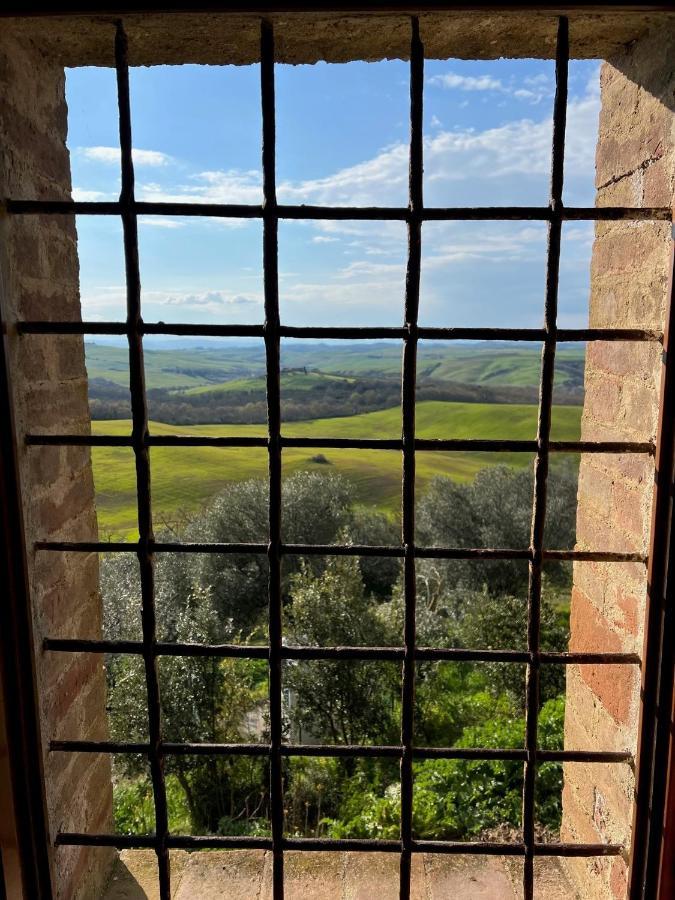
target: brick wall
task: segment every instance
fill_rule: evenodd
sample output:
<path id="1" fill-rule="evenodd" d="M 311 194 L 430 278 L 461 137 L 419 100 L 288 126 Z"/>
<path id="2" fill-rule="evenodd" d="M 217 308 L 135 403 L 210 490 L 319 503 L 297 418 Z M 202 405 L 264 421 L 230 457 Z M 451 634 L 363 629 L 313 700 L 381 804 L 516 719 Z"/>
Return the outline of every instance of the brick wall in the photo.
<path id="1" fill-rule="evenodd" d="M 106 738 L 105 681 L 101 656 L 45 654 L 40 649 L 44 635 L 100 638 L 101 621 L 97 557 L 74 554 L 33 553 L 32 544 L 35 539 L 95 539 L 97 531 L 90 457 L 88 448 L 24 448 L 18 440 L 29 558 L 43 742 L 55 737 Z M 5 217 L 0 223 L 0 274 L 5 318 L 8 322 L 15 410 L 19 432 L 86 432 L 89 428 L 86 375 L 82 337 L 16 336 L 11 323 L 22 318 L 78 319 L 80 315 L 76 237 L 74 217 Z M 0 44 L 0 195 L 34 199 L 70 198 L 70 165 L 65 142 L 67 123 L 63 68 L 48 61 L 30 41 L 17 39 L 5 28 Z M 47 800 L 51 834 L 59 830 L 109 831 L 112 805 L 110 766 L 108 757 L 44 752 Z M 115 851 L 106 849 L 60 848 L 54 852 L 54 870 L 58 896 L 74 900 L 99 896 Z"/>
<path id="2" fill-rule="evenodd" d="M 641 39 L 602 67 L 600 131 L 596 159 L 597 205 L 668 206 L 673 203 L 675 171 L 674 107 L 675 73 L 664 62 L 675 57 L 673 30 L 661 29 Z M 597 223 L 591 270 L 590 325 L 663 328 L 670 243 L 669 223 Z M 659 345 L 604 342 L 589 345 L 585 373 L 586 397 L 582 421 L 582 439 L 650 440 L 656 436 L 661 355 Z M 581 460 L 577 533 L 578 548 L 647 552 L 653 485 L 653 460 L 639 456 L 586 456 Z M 646 591 L 646 567 L 641 564 L 576 563 L 574 569 L 570 646 L 571 650 L 642 652 Z M 566 748 L 635 751 L 639 710 L 639 674 L 637 667 L 585 666 L 567 670 Z M 563 841 L 630 843 L 634 778 L 628 765 L 565 765 Z M 624 898 L 626 893 L 626 860 L 607 858 L 566 862 L 584 898 Z"/>

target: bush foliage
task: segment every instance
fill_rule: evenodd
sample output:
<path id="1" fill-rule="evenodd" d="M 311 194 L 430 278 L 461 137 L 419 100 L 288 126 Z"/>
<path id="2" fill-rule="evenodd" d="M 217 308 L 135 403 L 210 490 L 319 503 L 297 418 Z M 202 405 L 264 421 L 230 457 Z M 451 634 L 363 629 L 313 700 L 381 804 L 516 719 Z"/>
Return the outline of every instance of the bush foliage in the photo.
<path id="1" fill-rule="evenodd" d="M 284 634 L 289 643 L 310 646 L 401 646 L 404 606 L 400 559 L 389 557 L 283 558 Z M 265 555 L 159 554 L 156 565 L 157 634 L 162 641 L 266 643 L 267 563 Z M 527 628 L 527 565 L 519 561 L 417 560 L 417 643 L 422 646 L 525 649 Z M 287 661 L 283 671 L 285 737 L 294 743 L 396 744 L 400 737 L 401 668 L 390 661 Z M 415 743 L 419 746 L 522 747 L 524 743 L 524 666 L 510 664 L 426 662 L 416 666 Z M 158 668 L 164 740 L 175 742 L 264 742 L 269 739 L 267 664 L 264 660 L 161 657 Z M 308 758 L 287 759 L 284 771 L 286 827 L 289 834 L 398 838 L 400 804 L 398 762 L 388 758 Z M 418 838 L 462 839 L 521 823 L 523 763 L 509 761 L 437 759 L 415 763 L 414 828 Z M 528 545 L 533 476 L 527 471 L 498 467 L 483 470 L 468 487 L 440 478 L 418 502 L 419 545 L 522 547 Z M 268 834 L 270 802 L 265 754 L 258 757 L 166 756 L 166 770 L 172 830 L 224 834 Z M 354 507 L 350 485 L 338 475 L 327 471 L 296 474 L 284 482 L 282 517 L 285 543 L 396 543 L 398 526 L 383 515 Z M 251 481 L 232 485 L 186 527 L 181 539 L 192 541 L 264 541 L 267 527 L 267 485 Z M 141 657 L 118 655 L 106 660 L 111 738 L 147 741 L 145 669 Z M 102 561 L 105 636 L 134 640 L 141 639 L 140 592 L 137 565 L 131 554 L 111 554 Z M 140 834 L 155 828 L 146 760 L 127 755 L 116 760 L 115 815 L 118 830 Z M 542 601 L 541 648 L 565 650 L 570 569 L 560 564 L 547 568 Z M 542 675 L 539 743 L 548 750 L 562 747 L 564 707 L 562 667 L 547 667 Z M 555 471 L 547 545 L 566 548 L 574 543 L 574 472 L 565 468 Z M 536 811 L 539 824 L 555 831 L 560 820 L 562 775 L 559 766 L 548 762 L 538 768 Z"/>

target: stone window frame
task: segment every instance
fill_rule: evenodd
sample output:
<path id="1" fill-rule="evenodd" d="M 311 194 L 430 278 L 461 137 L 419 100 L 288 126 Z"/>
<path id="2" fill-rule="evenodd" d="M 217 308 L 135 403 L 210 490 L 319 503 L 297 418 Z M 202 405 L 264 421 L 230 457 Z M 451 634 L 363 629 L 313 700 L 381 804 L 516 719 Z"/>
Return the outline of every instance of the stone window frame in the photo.
<path id="1" fill-rule="evenodd" d="M 16 461 L 18 454 L 17 449 L 12 442 L 13 435 L 10 430 L 8 441 L 3 446 L 3 463 L 6 467 L 3 485 L 7 487 L 7 495 L 8 499 L 6 507 L 9 511 L 5 532 L 7 536 L 4 546 L 8 573 L 13 576 L 16 586 L 14 590 L 10 591 L 10 595 L 14 600 L 11 611 L 13 618 L 11 622 L 11 632 L 17 636 L 16 648 L 26 647 L 26 635 L 30 633 L 31 624 L 30 618 L 26 618 L 26 612 L 30 605 L 29 594 L 27 564 L 25 560 L 21 569 L 17 570 L 16 561 L 25 558 L 25 543 L 21 540 L 22 528 L 21 520 L 22 512 L 22 498 L 17 498 L 16 502 L 12 503 L 12 487 L 17 485 L 19 480 L 19 466 L 11 464 L 12 460 Z M 667 575 L 667 540 L 669 536 L 669 530 L 663 526 L 672 514 L 670 507 L 667 502 L 668 474 L 672 469 L 672 423 L 668 416 L 663 416 L 660 423 L 657 443 L 656 447 L 648 447 L 649 452 L 655 452 L 658 460 L 657 470 L 660 476 L 656 494 L 656 500 L 654 508 L 654 524 L 653 533 L 657 539 L 649 555 L 650 575 L 650 581 L 652 592 L 659 587 L 659 583 L 664 586 Z M 641 731 L 642 747 L 647 740 L 658 748 L 659 742 L 663 743 L 663 737 L 659 737 L 652 727 L 654 717 L 652 713 L 656 703 L 656 691 L 658 687 L 658 676 L 663 667 L 663 661 L 656 652 L 651 651 L 645 656 L 646 662 L 644 680 L 646 690 Z M 136 366 L 137 387 L 142 385 L 142 352 L 140 346 L 142 333 L 152 333 L 149 329 L 140 327 L 140 310 L 135 310 L 136 319 L 132 330 L 127 326 L 121 333 L 133 332 L 134 340 L 138 341 L 136 347 L 131 347 L 132 366 Z M 151 444 L 144 438 L 147 430 L 147 411 L 141 409 L 135 419 L 135 435 L 132 439 L 131 445 L 135 449 L 137 461 L 140 457 L 143 466 L 143 454 L 147 454 L 147 447 Z M 20 790 L 16 789 L 17 797 L 22 792 L 31 799 L 30 809 L 34 809 L 34 820 L 36 824 L 35 834 L 39 837 L 41 827 L 45 829 L 45 825 L 40 825 L 39 803 L 36 799 L 40 793 L 40 784 L 37 785 L 29 778 Z M 5 210 L 10 216 L 44 212 L 44 204 L 41 200 L 35 201 L 37 205 L 31 210 L 30 205 L 32 201 L 23 201 L 13 197 L 5 205 Z M 656 645 L 661 639 L 660 635 L 663 629 L 663 622 L 653 604 L 648 614 L 647 638 L 651 645 Z M 51 741 L 51 751 L 67 750 L 72 751 L 77 749 L 81 752 L 90 752 L 104 750 L 100 742 L 90 742 L 91 746 L 86 747 L 84 741 L 79 742 Z M 32 747 L 31 758 L 37 761 L 41 760 L 41 753 L 35 753 L 35 749 L 40 747 L 40 742 L 38 738 L 39 729 L 36 721 L 35 726 L 26 728 L 22 740 L 23 745 L 29 752 Z M 45 645 L 47 649 L 54 651 L 58 650 L 69 652 L 86 649 L 83 641 L 54 638 Z M 64 327 L 60 329 L 41 329 L 38 321 L 19 323 L 19 331 L 25 333 L 50 333 L 59 334 L 73 333 L 71 329 Z M 557 221 L 558 228 L 569 211 L 565 211 L 560 204 L 560 198 L 552 195 L 547 219 L 550 224 Z M 411 214 L 406 220 L 412 230 L 419 226 L 421 219 L 416 216 L 416 209 L 421 210 L 421 197 L 417 197 L 414 192 L 414 179 L 411 179 L 411 201 L 410 210 Z M 664 377 L 662 385 L 662 392 L 661 409 L 667 408 L 667 398 L 673 396 L 674 387 L 672 383 L 673 378 L 669 365 L 664 364 Z M 43 435 L 34 435 L 29 438 L 29 443 L 46 445 L 64 444 L 63 436 L 56 433 L 47 438 Z M 147 558 L 153 548 L 148 546 L 152 541 L 152 531 L 148 528 L 140 543 L 145 542 L 145 546 L 139 546 L 139 556 L 141 556 L 141 565 L 148 562 Z M 613 214 L 605 206 L 602 215 L 598 215 L 597 210 L 586 217 L 591 218 L 612 220 L 621 218 L 621 213 L 624 208 L 616 206 Z M 275 433 L 270 433 L 269 446 L 274 449 L 270 456 L 278 456 L 281 451 L 281 438 L 278 425 L 275 425 Z M 21 705 L 27 704 L 26 709 L 29 709 L 31 704 L 30 695 L 34 692 L 34 688 L 24 682 L 31 680 L 23 678 L 23 684 L 19 686 L 20 678 L 15 682 L 15 686 L 24 691 L 24 698 Z M 413 317 L 412 321 L 408 320 L 408 333 L 402 337 L 409 342 L 407 346 L 415 343 L 420 332 Z M 649 765 L 639 765 L 639 778 L 647 778 L 651 784 L 653 774 L 659 775 L 659 766 Z M 540 569 L 543 557 L 542 552 L 542 546 L 535 546 L 531 549 L 530 558 L 530 565 Z M 410 766 L 412 760 L 411 736 L 406 742 L 405 738 L 402 743 L 402 758 L 408 761 L 403 764 Z M 40 549 L 44 550 L 51 549 L 60 552 L 76 550 L 72 542 L 62 542 L 57 546 L 48 547 L 46 543 Z M 405 552 L 401 554 L 408 575 L 408 569 L 414 573 L 414 554 Z M 549 444 L 548 437 L 540 434 L 537 441 L 537 448 L 540 458 L 540 465 L 542 456 L 548 456 L 548 446 L 542 455 L 542 444 Z M 73 446 L 94 446 L 94 441 L 80 435 L 79 438 L 70 442 Z M 530 746 L 528 742 L 526 766 L 534 767 L 534 754 L 537 744 Z M 413 851 L 412 838 L 409 834 L 407 841 L 404 837 L 402 858 Z M 402 657 L 404 665 L 410 664 L 417 654 L 403 647 L 404 652 Z M 7 416 L 11 416 L 11 393 L 9 385 L 4 385 L 5 389 L 2 393 L 7 395 Z M 265 222 L 278 218 L 276 205 L 272 199 L 271 213 L 266 219 L 264 210 L 262 215 Z M 26 656 L 20 656 L 15 659 L 17 671 L 21 672 L 25 668 Z M 540 661 L 541 655 L 536 647 L 530 647 L 529 663 L 533 663 L 533 653 L 537 658 L 537 667 Z M 639 339 L 653 340 L 655 335 L 637 334 L 638 329 L 633 329 L 633 339 Z M 278 557 L 280 549 L 280 533 L 274 539 L 273 555 Z M 577 447 L 587 452 L 594 452 L 593 442 L 584 442 Z M 64 201 L 62 205 L 62 212 L 74 212 L 76 207 L 68 201 Z M 40 841 L 33 840 L 36 859 L 42 859 Z M 397 449 L 402 449 L 405 467 L 406 455 L 405 434 L 405 413 L 404 409 L 404 441 Z M 276 332 L 271 340 L 278 341 L 281 332 L 278 320 L 272 330 Z M 111 210 L 124 216 L 123 204 L 113 204 Z M 414 426 L 408 418 L 408 443 L 414 436 Z M 565 333 L 562 329 L 557 329 L 553 322 L 553 345 L 556 338 Z M 280 851 L 279 856 L 282 860 L 281 838 L 277 835 L 275 849 Z M 639 827 L 641 814 L 647 807 L 642 803 L 638 808 L 638 825 Z M 641 209 L 637 217 L 649 218 L 649 210 Z M 593 557 L 593 553 L 588 553 L 570 557 L 581 559 Z M 144 486 L 142 476 L 139 482 L 141 495 L 145 489 L 149 491 L 149 485 Z M 166 841 L 162 840 L 162 847 L 156 847 L 163 854 L 167 848 Z M 44 861 L 36 866 L 36 873 L 44 871 Z M 150 754 L 157 761 L 159 754 L 150 747 Z M 79 334 L 90 333 L 84 326 L 75 332 Z M 414 459 L 415 445 L 412 445 L 408 458 Z M 135 208 L 131 214 L 135 219 L 135 213 L 141 210 L 139 204 L 135 204 Z M 666 210 L 662 208 L 658 210 L 661 220 L 665 217 Z M 128 164 L 131 165 L 131 146 L 129 142 L 128 149 Z M 625 658 L 624 662 L 628 664 L 635 664 L 635 659 Z M 268 384 L 268 390 L 274 393 L 275 389 L 274 384 Z M 281 653 L 277 649 L 276 662 L 280 663 Z M 272 30 L 269 28 L 267 41 L 272 40 Z M 597 657 L 593 661 L 602 666 L 603 661 Z M 273 510 L 271 514 L 272 518 L 278 518 L 278 513 Z M 146 506 L 145 515 L 149 512 L 149 495 Z M 417 170 L 421 187 L 421 167 Z M 79 548 L 86 552 L 91 552 L 91 545 L 88 549 L 84 547 Z M 123 41 L 118 30 L 118 45 Z M 619 449 L 625 451 L 629 448 L 623 444 Z M 411 389 L 411 381 L 407 381 L 407 390 Z M 603 336 L 607 337 L 608 331 L 603 328 Z M 662 677 L 660 687 L 664 690 L 664 681 Z M 263 25 L 263 46 L 265 39 L 265 29 Z M 606 441 L 602 449 L 608 450 L 608 445 Z M 156 656 L 156 647 L 154 647 L 151 655 Z M 617 337 L 627 337 L 627 331 Z M 274 48 L 271 44 L 271 53 L 274 58 Z M 529 853 L 530 860 L 534 854 L 531 849 Z M 132 258 L 134 251 L 133 245 L 130 249 Z M 282 896 L 278 887 L 276 896 Z M 617 662 L 617 654 L 614 654 L 613 661 Z M 280 749 L 277 753 L 280 762 L 281 756 Z M 646 827 L 648 823 L 642 822 L 642 828 Z M 404 373 L 404 391 L 406 384 L 406 378 Z M 412 386 L 414 389 L 414 375 L 412 376 Z M 405 468 L 404 469 L 404 493 L 405 491 Z M 268 347 L 268 364 L 270 357 L 270 351 Z M 404 887 L 401 896 L 406 896 Z M 410 520 L 408 516 L 408 529 L 410 529 Z M 24 588 L 20 587 L 23 580 L 25 583 Z M 588 333 L 589 329 L 578 330 Z M 528 887 L 526 883 L 525 891 L 527 896 Z M 269 329 L 265 334 L 266 338 L 270 333 Z M 280 865 L 277 872 L 283 872 Z M 552 364 L 552 356 L 547 365 Z M 155 644 L 154 637 L 149 642 Z M 272 463 L 273 467 L 279 462 L 278 458 L 276 463 Z M 10 462 L 5 464 L 5 457 Z M 585 654 L 589 659 L 592 654 Z M 41 769 L 41 762 L 36 770 Z M 117 60 L 119 72 L 119 55 Z M 164 209 L 165 215 L 170 211 Z M 413 544 L 411 538 L 407 543 Z M 536 706 L 534 718 L 536 723 Z M 278 876 L 277 885 L 281 883 Z M 270 287 L 272 294 L 275 288 Z M 160 736 L 155 735 L 157 742 Z M 526 848 L 526 859 L 529 852 Z M 87 204 L 79 204 L 81 208 Z M 138 648 L 134 648 L 134 652 L 138 652 Z M 668 358 L 666 354 L 665 359 L 667 364 Z M 638 452 L 644 452 L 644 447 Z M 612 554 L 617 557 L 622 554 Z M 27 693 L 25 688 L 31 688 Z M 642 774 L 648 771 L 648 776 Z M 414 45 L 412 55 L 414 59 Z M 272 318 L 276 314 L 272 311 Z M 664 336 L 664 350 L 666 340 Z M 11 357 L 11 350 L 7 355 Z M 126 127 L 123 121 L 122 128 Z M 132 196 L 131 205 L 134 205 Z M 546 344 L 546 335 L 543 340 Z M 406 516 L 404 507 L 404 520 Z M 279 634 L 279 647 L 281 646 Z M 147 502 L 142 500 L 142 505 Z M 632 655 L 622 654 L 627 657 Z M 204 209 L 200 207 L 202 214 Z M 72 746 L 78 743 L 78 747 Z M 652 829 L 652 841 L 654 833 Z M 503 847 L 499 849 L 503 853 Z M 272 360 L 274 358 L 272 349 Z M 404 521 L 404 531 L 406 526 Z M 414 842 L 418 844 L 424 842 Z M 413 234 L 413 243 L 415 239 Z"/>

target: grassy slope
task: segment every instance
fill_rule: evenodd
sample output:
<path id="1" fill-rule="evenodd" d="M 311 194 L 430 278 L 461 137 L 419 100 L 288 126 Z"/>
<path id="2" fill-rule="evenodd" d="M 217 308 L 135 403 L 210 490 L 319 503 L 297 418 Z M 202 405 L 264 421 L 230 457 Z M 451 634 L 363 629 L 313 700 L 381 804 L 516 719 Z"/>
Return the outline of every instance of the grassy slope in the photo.
<path id="1" fill-rule="evenodd" d="M 175 520 L 182 511 L 191 514 L 229 482 L 267 476 L 267 452 L 263 449 L 190 448 L 153 448 L 151 455 L 155 524 L 159 531 L 163 522 Z M 417 434 L 424 438 L 460 437 L 533 439 L 536 427 L 536 406 L 423 402 L 417 408 Z M 326 450 L 324 454 L 332 465 L 328 466 L 312 462 L 310 457 L 321 451 L 284 450 L 284 470 L 286 474 L 309 468 L 341 472 L 354 483 L 358 501 L 394 512 L 400 507 L 401 458 L 396 451 Z M 133 538 L 135 523 L 135 472 L 132 450 L 125 448 L 96 448 L 92 451 L 101 534 Z M 400 409 L 392 409 L 350 417 L 286 424 L 283 432 L 289 436 L 335 437 L 397 437 L 400 433 Z M 470 481 L 479 469 L 493 464 L 525 465 L 532 459 L 529 454 L 447 453 L 418 453 L 417 472 L 419 489 L 423 490 L 430 479 L 437 475 L 445 475 L 460 481 Z M 153 434 L 265 435 L 265 426 L 230 425 L 176 426 L 152 423 L 151 430 Z M 553 438 L 558 439 L 576 439 L 579 435 L 580 407 L 554 407 Z M 94 433 L 129 434 L 129 421 L 93 422 Z"/>
<path id="2" fill-rule="evenodd" d="M 257 392 L 264 395 L 266 384 L 264 377 L 253 377 L 230 380 L 214 385 L 212 384 L 189 388 L 183 392 L 187 395 L 214 394 L 228 393 L 239 391 Z M 346 376 L 315 372 L 300 373 L 294 372 L 281 372 L 281 379 L 282 389 L 297 391 L 309 391 L 319 384 L 328 381 L 353 382 L 353 378 Z"/>
<path id="3" fill-rule="evenodd" d="M 532 386 L 538 384 L 540 373 L 540 346 L 535 344 L 526 346 L 446 344 L 421 342 L 419 354 L 418 372 L 419 378 L 497 386 Z M 212 390 L 222 384 L 227 391 L 229 382 L 236 381 L 238 390 L 259 388 L 264 371 L 264 353 L 261 346 L 224 346 L 211 349 L 193 348 L 145 351 L 147 386 L 152 388 Z M 282 365 L 289 368 L 306 367 L 320 370 L 325 378 L 327 374 L 359 376 L 399 376 L 401 368 L 401 347 L 392 343 L 325 345 L 303 342 L 285 343 L 282 348 Z M 127 352 L 122 348 L 87 343 L 87 368 L 91 378 L 103 378 L 124 386 L 128 384 Z M 580 381 L 583 369 L 583 347 L 561 346 L 557 353 L 556 384 L 562 385 Z M 311 387 L 311 379 L 302 375 L 289 375 L 288 387 Z"/>

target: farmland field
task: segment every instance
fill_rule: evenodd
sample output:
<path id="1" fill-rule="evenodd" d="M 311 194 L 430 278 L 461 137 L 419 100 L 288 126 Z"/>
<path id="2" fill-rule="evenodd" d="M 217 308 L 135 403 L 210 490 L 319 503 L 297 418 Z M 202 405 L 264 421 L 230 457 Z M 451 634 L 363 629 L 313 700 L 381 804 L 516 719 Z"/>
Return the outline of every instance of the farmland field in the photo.
<path id="1" fill-rule="evenodd" d="M 151 449 L 153 504 L 156 531 L 188 517 L 231 482 L 266 477 L 267 451 L 247 448 L 162 447 Z M 356 503 L 375 505 L 395 515 L 400 505 L 401 455 L 396 451 L 352 450 L 325 450 L 321 461 L 314 460 L 322 450 L 288 449 L 283 454 L 284 474 L 310 469 L 343 473 L 354 485 Z M 417 404 L 417 435 L 424 438 L 490 438 L 531 439 L 535 438 L 537 409 L 536 405 L 459 403 L 427 401 Z M 94 448 L 92 452 L 100 536 L 134 539 L 135 533 L 135 467 L 131 448 Z M 400 436 L 400 408 L 394 408 L 355 416 L 287 423 L 282 431 L 288 436 L 372 438 L 391 438 Z M 513 466 L 529 465 L 532 455 L 508 453 L 425 452 L 417 455 L 418 490 L 422 490 L 434 476 L 447 476 L 463 483 L 471 480 L 480 468 L 501 463 Z M 266 435 L 265 425 L 217 425 L 177 426 L 152 422 L 152 434 L 219 435 Z M 561 440 L 579 439 L 581 407 L 555 406 L 552 437 Z M 93 421 L 94 434 L 129 434 L 129 420 Z"/>

